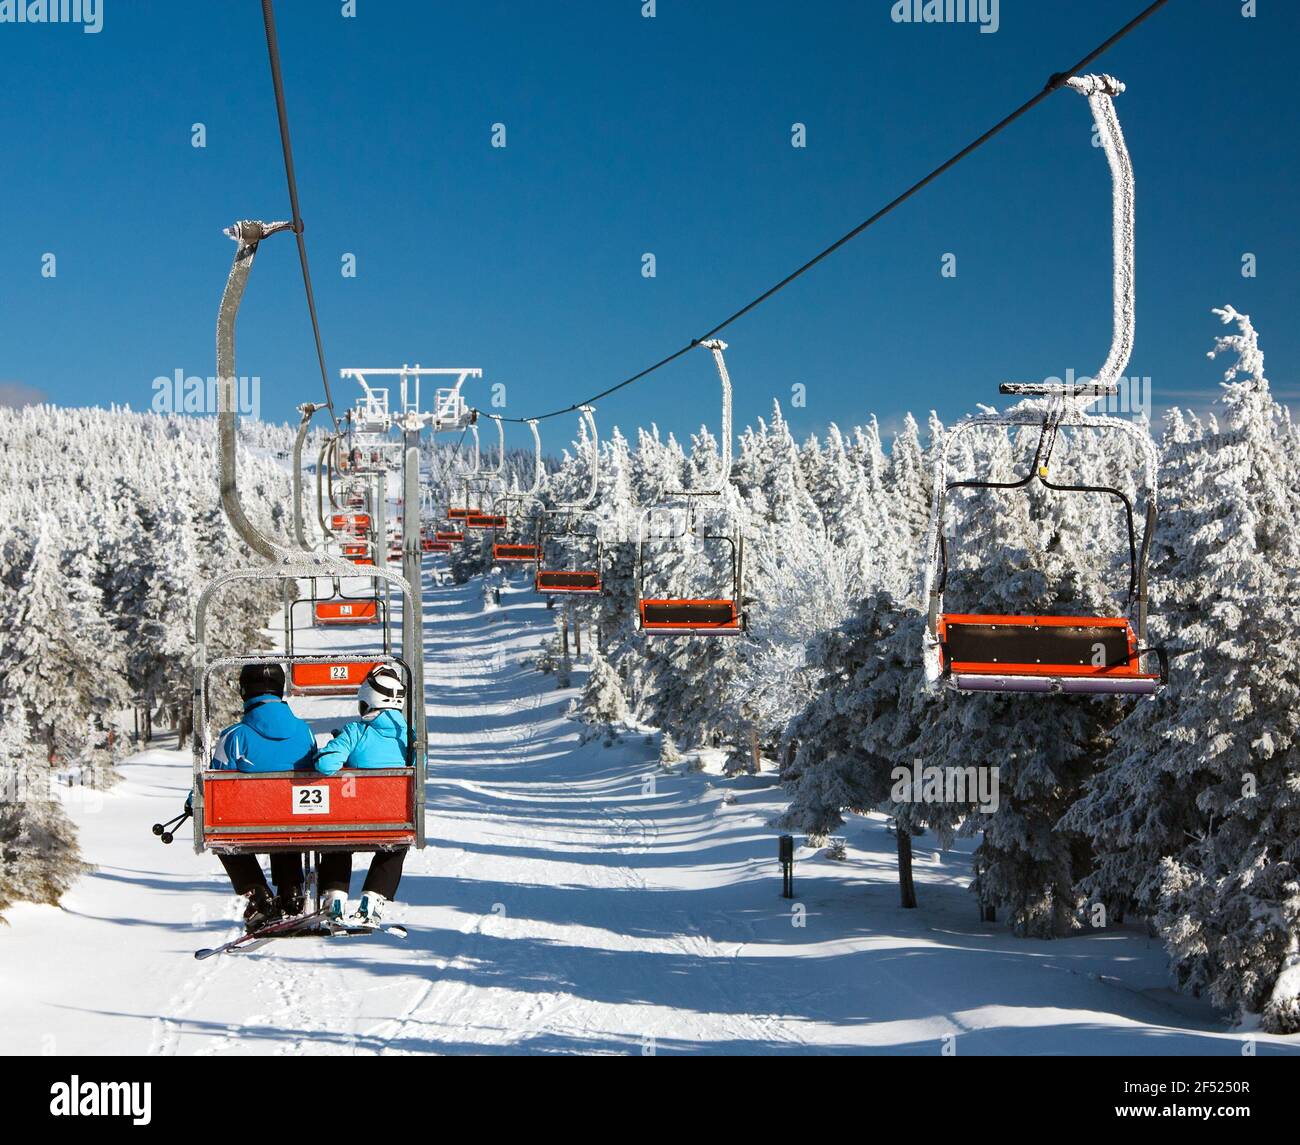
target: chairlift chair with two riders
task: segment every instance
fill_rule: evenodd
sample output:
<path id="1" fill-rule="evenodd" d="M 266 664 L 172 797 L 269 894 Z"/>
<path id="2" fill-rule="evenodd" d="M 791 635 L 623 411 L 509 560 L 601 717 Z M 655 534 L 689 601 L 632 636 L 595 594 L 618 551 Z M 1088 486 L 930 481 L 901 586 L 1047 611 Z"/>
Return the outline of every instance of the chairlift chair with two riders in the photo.
<path id="1" fill-rule="evenodd" d="M 590 458 L 587 494 L 581 501 L 557 504 L 555 508 L 544 513 L 539 522 L 537 567 L 535 574 L 535 591 L 546 594 L 599 594 L 602 590 L 602 548 L 597 525 L 583 526 L 583 522 L 591 520 L 599 486 L 599 444 L 593 406 L 582 406 L 579 411 L 587 427 L 590 443 Z"/>
<path id="2" fill-rule="evenodd" d="M 735 488 L 730 482 L 732 457 L 732 387 L 723 354 L 727 344 L 715 338 L 699 344 L 713 354 L 722 387 L 721 466 L 717 487 L 661 494 L 657 502 L 642 512 L 638 529 L 638 618 L 640 630 L 648 635 L 701 636 L 741 635 L 746 628 L 743 593 L 744 543 L 741 508 Z M 719 578 L 715 561 L 706 561 L 703 570 L 695 559 L 686 566 L 693 573 L 685 592 L 674 593 L 651 590 L 674 579 L 664 574 L 661 560 L 656 561 L 648 550 L 670 546 L 682 557 L 710 546 L 721 552 L 726 574 Z M 711 596 L 692 592 L 699 580 L 710 578 L 718 585 Z M 666 515 L 670 523 L 668 532 L 656 532 L 655 521 Z"/>
<path id="3" fill-rule="evenodd" d="M 398 574 L 378 567 L 365 575 L 401 593 L 403 604 L 402 654 L 363 657 L 320 655 L 270 651 L 209 658 L 208 618 L 214 599 L 222 590 L 259 582 L 285 585 L 308 579 L 350 576 L 352 567 L 338 557 L 305 549 L 287 548 L 262 534 L 248 519 L 239 496 L 237 474 L 234 330 L 236 316 L 258 246 L 267 236 L 292 228 L 292 224 L 242 221 L 230 229 L 238 245 L 219 312 L 217 336 L 219 392 L 220 491 L 222 507 L 236 533 L 267 564 L 229 570 L 203 588 L 197 604 L 195 622 L 196 643 L 193 685 L 193 806 L 195 850 L 231 854 L 280 852 L 371 851 L 424 846 L 425 731 L 422 707 L 423 679 L 416 598 L 410 584 Z M 406 717 L 409 729 L 408 767 L 352 771 L 329 777 L 312 771 L 256 772 L 214 770 L 210 691 L 214 677 L 255 663 L 280 662 L 293 671 L 304 665 L 360 661 L 390 663 L 406 682 Z"/>
<path id="4" fill-rule="evenodd" d="M 1152 695 L 1168 681 L 1168 661 L 1163 649 L 1147 647 L 1148 557 L 1156 520 L 1158 458 L 1148 431 L 1126 419 L 1089 413 L 1087 406 L 1116 393 L 1131 352 L 1134 328 L 1134 188 L 1131 164 L 1112 100 L 1124 87 L 1109 75 L 1070 78 L 1068 85 L 1088 98 L 1112 175 L 1114 254 L 1114 330 L 1111 350 L 1096 379 L 1075 384 L 1004 383 L 999 392 L 1026 399 L 1004 413 L 979 415 L 957 424 L 937 453 L 925 589 L 928 609 L 923 651 L 927 682 L 962 692 L 1059 693 L 1098 695 Z M 1102 497 L 1122 505 L 1127 532 L 1129 573 L 1125 616 L 976 615 L 946 611 L 944 596 L 949 570 L 949 540 L 945 534 L 945 514 L 950 494 L 959 489 L 1014 491 L 1028 489 L 1035 481 L 1053 492 Z M 1145 505 L 1139 514 L 1129 494 L 1114 486 L 1053 481 L 1052 453 L 1062 429 L 1098 430 L 1128 435 L 1142 455 Z M 1039 433 L 1033 461 L 1024 476 L 1012 481 L 952 480 L 949 472 L 956 446 L 977 426 L 1003 430 L 1037 426 Z M 1155 656 L 1158 670 L 1148 671 L 1147 659 Z"/>

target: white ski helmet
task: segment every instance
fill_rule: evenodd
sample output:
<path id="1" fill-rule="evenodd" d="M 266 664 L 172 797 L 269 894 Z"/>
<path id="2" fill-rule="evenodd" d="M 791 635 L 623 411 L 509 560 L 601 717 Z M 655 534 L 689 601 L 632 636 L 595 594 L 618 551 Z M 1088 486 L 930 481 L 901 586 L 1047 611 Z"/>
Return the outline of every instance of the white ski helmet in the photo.
<path id="1" fill-rule="evenodd" d="M 357 696 L 362 716 L 381 709 L 401 709 L 406 698 L 406 688 L 399 673 L 392 667 L 386 664 L 376 666 L 368 675 L 358 690 Z"/>

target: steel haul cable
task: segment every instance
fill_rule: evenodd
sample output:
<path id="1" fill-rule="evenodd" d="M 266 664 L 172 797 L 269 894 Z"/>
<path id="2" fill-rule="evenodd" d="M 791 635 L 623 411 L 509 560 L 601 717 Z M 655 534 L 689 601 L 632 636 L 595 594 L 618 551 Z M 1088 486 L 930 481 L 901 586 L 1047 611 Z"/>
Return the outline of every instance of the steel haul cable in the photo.
<path id="1" fill-rule="evenodd" d="M 1042 89 L 993 126 L 851 230 L 822 250 L 784 278 L 706 332 L 653 364 L 596 394 L 547 413 L 502 419 L 514 423 L 544 420 L 574 412 L 632 385 L 675 361 L 718 334 L 771 298 L 815 266 L 892 212 L 916 194 L 987 143 L 1062 87 L 1071 76 L 1083 72 L 1087 67 L 1167 4 L 1170 0 L 1155 0 L 1119 30 L 1064 71 L 1053 74 Z"/>
<path id="2" fill-rule="evenodd" d="M 337 434 L 341 429 L 335 412 L 326 364 L 304 239 L 304 225 L 301 215 L 295 169 L 293 159 L 272 0 L 262 0 L 262 8 L 291 208 L 291 214 L 305 290 L 326 401 Z"/>
<path id="3" fill-rule="evenodd" d="M 1044 87 L 1005 117 L 841 237 L 719 323 L 660 360 L 600 392 L 548 413 L 500 419 L 513 423 L 544 420 L 572 413 L 630 386 L 674 362 L 741 319 L 892 212 L 1055 93 L 1072 76 L 1079 73 L 1164 7 L 1170 0 L 1154 0 L 1144 10 L 1067 69 L 1053 74 Z M 261 0 L 296 242 L 327 405 L 337 433 L 340 427 L 334 409 L 307 258 L 290 138 L 272 0 Z"/>

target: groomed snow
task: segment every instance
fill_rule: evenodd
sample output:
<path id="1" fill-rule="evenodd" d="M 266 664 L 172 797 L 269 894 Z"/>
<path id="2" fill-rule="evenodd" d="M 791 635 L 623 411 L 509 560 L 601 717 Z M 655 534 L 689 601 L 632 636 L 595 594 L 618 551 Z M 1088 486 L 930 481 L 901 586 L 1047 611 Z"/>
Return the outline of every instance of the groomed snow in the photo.
<path id="1" fill-rule="evenodd" d="M 920 910 L 898 908 L 892 840 L 878 818 L 852 820 L 845 863 L 800 848 L 794 904 L 781 898 L 775 832 L 765 824 L 783 805 L 772 775 L 723 780 L 711 759 L 704 772 L 662 773 L 656 745 L 633 733 L 618 746 L 583 745 L 564 710 L 576 694 L 521 662 L 548 632 L 551 615 L 531 592 L 508 590 L 501 610 L 485 610 L 475 585 L 426 588 L 427 699 L 430 719 L 429 848 L 409 859 L 402 891 L 410 939 L 282 940 L 248 954 L 195 962 L 191 952 L 238 934 L 228 885 L 214 858 L 192 854 L 188 824 L 171 847 L 160 846 L 148 827 L 178 810 L 189 782 L 189 753 L 154 749 L 131 758 L 112 793 L 69 802 L 94 872 L 81 879 L 58 908 L 15 905 L 0 932 L 0 1051 L 6 1054 L 567 1053 L 939 1052 L 1239 1055 L 1243 1038 L 1204 1005 L 1169 991 L 1162 948 L 1138 926 L 1055 942 L 1023 940 L 977 920 L 966 852 L 936 853 L 924 837 L 915 846 Z M 343 700 L 293 701 L 323 735 L 350 711 Z M 1259 1053 L 1300 1051 L 1294 1040 L 1263 1038 Z M 332 642 L 366 646 L 367 633 L 329 633 Z"/>

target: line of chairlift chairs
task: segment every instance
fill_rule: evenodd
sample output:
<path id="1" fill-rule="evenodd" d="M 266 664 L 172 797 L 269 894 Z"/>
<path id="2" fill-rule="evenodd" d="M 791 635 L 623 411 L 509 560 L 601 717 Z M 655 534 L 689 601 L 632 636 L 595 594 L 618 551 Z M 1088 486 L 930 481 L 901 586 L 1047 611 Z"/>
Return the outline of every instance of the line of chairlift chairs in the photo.
<path id="1" fill-rule="evenodd" d="M 234 398 L 222 387 L 223 503 L 234 526 L 269 566 L 233 572 L 207 588 L 200 602 L 195 697 L 195 847 L 223 851 L 376 849 L 423 845 L 424 738 L 422 670 L 415 592 L 380 556 L 397 556 L 383 530 L 385 453 L 371 441 L 348 451 L 338 437 L 323 446 L 317 464 L 317 516 L 327 540 L 324 552 L 310 552 L 301 525 L 301 447 L 313 407 L 306 407 L 295 453 L 296 552 L 251 535 L 234 486 Z M 1087 97 L 1113 179 L 1114 331 L 1111 350 L 1096 379 L 1084 384 L 1006 383 L 1000 392 L 1023 400 L 1003 413 L 978 415 L 958 424 L 937 452 L 925 579 L 924 671 L 930 685 L 961 692 L 1151 695 L 1168 680 L 1168 661 L 1162 649 L 1146 647 L 1148 557 L 1156 518 L 1156 456 L 1148 433 L 1130 420 L 1091 414 L 1087 407 L 1115 392 L 1132 350 L 1134 177 L 1112 101 L 1124 86 L 1106 75 L 1071 78 L 1069 86 Z M 350 696 L 377 664 L 393 664 L 407 681 L 412 769 L 353 773 L 346 780 L 366 796 L 325 799 L 326 813 L 309 817 L 296 813 L 304 788 L 339 786 L 343 776 L 288 779 L 212 771 L 207 697 L 213 672 L 268 658 L 268 653 L 205 660 L 204 622 L 209 599 L 221 585 L 251 577 L 285 585 L 284 650 L 270 655 L 289 664 L 289 688 L 297 695 Z M 1124 609 L 1119 615 L 986 615 L 948 611 L 945 606 L 952 542 L 945 530 L 946 513 L 958 491 L 1014 493 L 1037 483 L 1056 494 L 1099 497 L 1122 507 L 1127 534 L 1129 575 Z M 636 535 L 637 628 L 648 638 L 739 636 L 746 631 L 743 509 L 732 479 L 732 397 L 723 341 L 700 342 L 713 357 L 722 387 L 721 462 L 716 478 L 695 488 L 661 490 L 640 512 Z M 465 420 L 475 446 L 456 482 L 461 501 L 436 507 L 430 487 L 405 511 L 421 513 L 420 552 L 443 555 L 474 537 L 488 537 L 493 562 L 532 566 L 535 591 L 558 596 L 601 595 L 609 525 L 598 518 L 599 450 L 594 408 L 579 407 L 589 446 L 586 496 L 571 502 L 547 500 L 538 422 L 529 422 L 535 445 L 534 481 L 522 492 L 506 489 L 504 426 L 496 416 L 500 449 L 496 467 L 481 469 L 476 414 Z M 1130 435 L 1143 458 L 1144 505 L 1116 486 L 1054 480 L 1053 453 L 1064 429 Z M 1004 433 L 1037 428 L 1037 445 L 1026 473 L 1008 482 L 951 476 L 960 442 L 981 426 Z M 234 378 L 233 315 L 259 241 L 288 224 L 242 223 L 231 229 L 239 245 L 218 324 L 218 377 Z M 314 628 L 371 627 L 379 634 L 372 651 L 356 654 L 302 654 L 294 645 L 304 612 Z M 391 596 L 396 591 L 403 598 L 401 655 L 395 652 Z M 691 590 L 673 592 L 674 578 L 685 573 Z M 368 587 L 358 595 L 344 591 L 360 577 Z M 702 595 L 697 586 L 711 578 L 716 588 Z M 306 581 L 312 586 L 306 597 L 292 591 Z"/>

